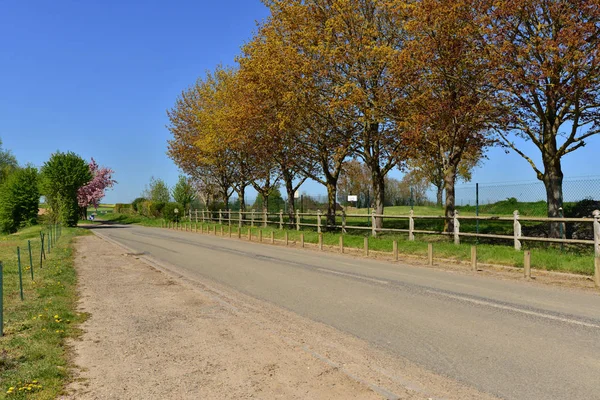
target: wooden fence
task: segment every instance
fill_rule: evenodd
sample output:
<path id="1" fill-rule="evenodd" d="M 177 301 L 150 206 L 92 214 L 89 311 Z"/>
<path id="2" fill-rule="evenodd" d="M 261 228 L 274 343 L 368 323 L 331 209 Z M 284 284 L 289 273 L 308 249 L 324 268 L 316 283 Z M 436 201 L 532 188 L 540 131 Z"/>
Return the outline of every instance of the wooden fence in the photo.
<path id="1" fill-rule="evenodd" d="M 513 217 L 489 216 L 462 216 L 456 211 L 453 218 L 454 232 L 446 232 L 435 230 L 423 230 L 415 229 L 415 220 L 448 220 L 446 216 L 426 216 L 414 215 L 413 210 L 407 215 L 386 215 L 377 214 L 373 211 L 370 215 L 366 214 L 348 214 L 344 212 L 336 214 L 336 224 L 327 224 L 322 220 L 328 216 L 320 211 L 313 213 L 301 213 L 297 210 L 293 221 L 282 210 L 278 213 L 258 212 L 254 210 L 244 212 L 224 210 L 213 211 L 207 210 L 191 210 L 187 216 L 190 222 L 214 222 L 219 224 L 260 226 L 276 225 L 280 230 L 289 225 L 299 231 L 302 227 L 316 228 L 317 232 L 321 233 L 323 229 L 332 230 L 341 230 L 344 234 L 349 230 L 361 230 L 370 231 L 371 236 L 377 236 L 378 232 L 403 233 L 408 233 L 408 240 L 415 241 L 415 234 L 425 234 L 448 235 L 453 236 L 454 244 L 460 244 L 460 237 L 469 237 L 513 240 L 515 250 L 521 250 L 521 242 L 528 241 L 569 244 L 575 244 L 594 245 L 595 257 L 600 257 L 600 211 L 594 211 L 593 218 L 559 218 L 521 217 L 518 211 L 514 211 Z M 567 239 L 564 234 L 562 238 L 535 237 L 522 235 L 522 222 L 567 223 L 592 224 L 593 240 L 579 239 Z M 509 235 L 482 233 L 460 232 L 461 221 L 466 220 L 477 221 L 499 221 L 512 222 L 513 234 Z M 376 218 L 399 220 L 404 220 L 408 222 L 408 229 L 386 228 L 376 228 Z M 370 226 L 353 225 L 348 223 L 348 218 L 370 218 Z M 316 219 L 315 223 L 309 223 L 302 221 L 307 218 Z M 341 225 L 337 224 L 337 219 L 341 219 Z"/>

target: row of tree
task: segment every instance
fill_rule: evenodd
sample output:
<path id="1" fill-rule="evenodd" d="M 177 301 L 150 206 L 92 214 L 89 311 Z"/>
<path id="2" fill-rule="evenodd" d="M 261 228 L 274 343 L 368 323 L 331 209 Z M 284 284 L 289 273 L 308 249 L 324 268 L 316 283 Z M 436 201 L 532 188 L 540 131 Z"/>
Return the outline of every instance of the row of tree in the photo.
<path id="1" fill-rule="evenodd" d="M 92 206 L 97 208 L 100 201 L 104 196 L 105 190 L 113 186 L 115 182 L 112 178 L 112 170 L 100 166 L 92 159 L 89 164 L 79 156 L 72 152 L 64 153 L 58 152 L 51 155 L 50 159 L 39 169 L 30 165 L 20 168 L 14 155 L 9 150 L 2 150 L 0 140 L 0 231 L 4 233 L 12 233 L 23 227 L 37 224 L 41 196 L 45 197 L 47 214 L 51 222 L 59 222 L 67 226 L 75 226 L 81 216 L 84 220 L 87 215 L 87 207 Z"/>
<path id="2" fill-rule="evenodd" d="M 294 193 L 308 177 L 326 186 L 329 198 L 328 219 L 333 224 L 338 180 L 348 160 L 360 159 L 369 169 L 373 208 L 383 214 L 386 175 L 394 168 L 415 170 L 445 192 L 445 214 L 450 218 L 454 212 L 454 187 L 458 176 L 468 177 L 470 170 L 482 160 L 488 147 L 500 144 L 524 157 L 547 187 L 548 216 L 557 216 L 562 203 L 562 157 L 586 145 L 584 140 L 600 131 L 600 5 L 594 0 L 263 0 L 272 13 L 243 48 L 236 67 L 219 67 L 182 92 L 169 114 L 171 135 L 168 153 L 180 168 L 195 179 L 199 187 L 217 187 L 225 205 L 234 192 L 243 200 L 246 187 L 251 186 L 268 202 L 269 191 L 281 181 L 287 194 L 290 215 L 294 213 Z M 532 142 L 538 152 L 531 153 L 513 141 L 516 136 Z M 559 236 L 558 224 L 552 227 L 551 236 Z"/>

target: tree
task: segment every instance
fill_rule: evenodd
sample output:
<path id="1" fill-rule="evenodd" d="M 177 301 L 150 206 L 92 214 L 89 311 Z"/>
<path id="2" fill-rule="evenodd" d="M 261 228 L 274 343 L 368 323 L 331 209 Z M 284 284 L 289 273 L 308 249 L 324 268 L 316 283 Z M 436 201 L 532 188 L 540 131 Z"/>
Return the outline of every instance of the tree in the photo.
<path id="1" fill-rule="evenodd" d="M 395 78 L 406 84 L 411 132 L 411 143 L 416 152 L 417 164 L 430 164 L 434 158 L 434 166 L 428 169 L 437 175 L 434 183 L 439 184 L 442 177 L 445 195 L 446 230 L 452 232 L 455 207 L 455 186 L 460 166 L 465 166 L 470 161 L 478 162 L 487 147 L 495 143 L 489 131 L 500 115 L 494 92 L 490 85 L 490 65 L 481 55 L 483 46 L 480 36 L 479 15 L 481 11 L 473 0 L 422 0 L 412 5 L 405 31 L 410 39 L 398 54 L 398 61 L 391 67 Z"/>
<path id="2" fill-rule="evenodd" d="M 562 158 L 584 146 L 586 139 L 600 132 L 600 9 L 597 0 L 550 1 L 544 0 L 502 0 L 493 2 L 488 13 L 483 37 L 487 42 L 487 52 L 494 66 L 493 84 L 505 97 L 504 101 L 511 108 L 507 131 L 499 131 L 500 137 L 505 144 L 528 162 L 546 188 L 548 217 L 559 217 L 559 210 L 563 205 L 563 181 Z M 530 154 L 514 141 L 514 137 L 530 141 L 540 152 L 536 155 Z M 551 224 L 550 237 L 560 237 L 560 224 Z M 541 164 L 534 160 L 539 156 Z"/>
<path id="3" fill-rule="evenodd" d="M 88 183 L 93 178 L 88 163 L 78 155 L 72 152 L 63 153 L 58 152 L 51 155 L 50 159 L 41 167 L 41 192 L 46 197 L 47 203 L 50 206 L 51 216 L 55 222 L 60 222 L 66 226 L 76 226 L 79 216 L 78 193 L 79 189 Z"/>
<path id="4" fill-rule="evenodd" d="M 357 207 L 370 207 L 372 197 L 370 194 L 371 187 L 370 182 L 371 179 L 370 172 L 367 166 L 357 160 L 351 160 L 345 164 L 339 178 L 339 192 L 344 202 L 346 201 L 348 195 L 354 195 L 358 196 Z"/>
<path id="5" fill-rule="evenodd" d="M 168 185 L 165 182 L 165 181 L 159 178 L 151 177 L 150 182 L 147 187 L 146 187 L 142 196 L 154 202 L 163 202 L 165 203 L 169 202 L 171 197 Z"/>
<path id="6" fill-rule="evenodd" d="M 10 150 L 6 150 L 2 149 L 2 141 L 0 138 L 0 185 L 7 179 L 9 174 L 15 170 L 18 166 L 17 160 Z"/>
<path id="7" fill-rule="evenodd" d="M 116 182 L 112 177 L 114 171 L 106 167 L 100 167 L 92 157 L 89 168 L 92 178 L 87 184 L 78 190 L 78 203 L 81 210 L 81 215 L 82 219 L 87 219 L 87 207 L 92 206 L 97 209 L 102 198 L 104 198 L 106 189 L 113 187 Z"/>
<path id="8" fill-rule="evenodd" d="M 35 167 L 28 166 L 28 167 L 15 169 L 0 187 L 0 230 L 4 233 L 14 233 L 21 227 L 33 225 L 37 222 L 40 195 L 38 187 L 38 171 Z"/>
<path id="9" fill-rule="evenodd" d="M 195 200 L 196 196 L 196 192 L 193 186 L 191 179 L 183 175 L 180 175 L 177 183 L 173 189 L 172 195 L 175 201 L 176 202 L 182 205 L 183 209 L 182 212 L 186 212 L 189 210 L 191 203 Z"/>

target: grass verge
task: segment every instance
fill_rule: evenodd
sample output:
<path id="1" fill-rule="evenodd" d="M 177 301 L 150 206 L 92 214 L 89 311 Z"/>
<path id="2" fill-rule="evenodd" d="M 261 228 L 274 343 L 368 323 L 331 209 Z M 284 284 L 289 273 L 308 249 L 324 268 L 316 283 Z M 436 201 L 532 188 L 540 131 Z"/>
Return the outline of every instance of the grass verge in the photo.
<path id="1" fill-rule="evenodd" d="M 86 319 L 86 315 L 77 313 L 76 308 L 77 297 L 76 284 L 77 278 L 73 263 L 72 241 L 74 237 L 90 232 L 76 228 L 63 228 L 61 236 L 44 261 L 40 270 L 40 250 L 41 244 L 39 234 L 41 228 L 38 226 L 25 229 L 13 235 L 0 236 L 0 258 L 4 265 L 4 337 L 0 338 L 0 398 L 15 399 L 54 399 L 61 393 L 69 377 L 69 359 L 64 340 L 79 335 L 77 325 Z M 24 300 L 20 300 L 16 246 L 21 247 L 21 259 L 23 282 Z M 31 241 L 33 260 L 34 280 L 29 266 L 28 240 Z"/>

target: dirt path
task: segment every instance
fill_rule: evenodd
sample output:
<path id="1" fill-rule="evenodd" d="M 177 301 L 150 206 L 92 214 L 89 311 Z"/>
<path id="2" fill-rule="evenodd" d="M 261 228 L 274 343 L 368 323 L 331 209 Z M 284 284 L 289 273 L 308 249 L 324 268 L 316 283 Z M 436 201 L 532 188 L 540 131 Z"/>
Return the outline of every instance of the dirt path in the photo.
<path id="1" fill-rule="evenodd" d="M 392 358 L 356 339 L 324 326 L 218 286 L 188 281 L 165 273 L 143 262 L 119 247 L 94 236 L 85 236 L 78 240 L 76 259 L 81 296 L 80 310 L 92 314 L 83 326 L 84 336 L 73 344 L 77 378 L 68 388 L 65 398 L 86 399 L 372 399 L 386 398 L 421 399 L 437 398 L 484 399 L 489 397 L 451 381 L 431 374 L 397 358 Z"/>

